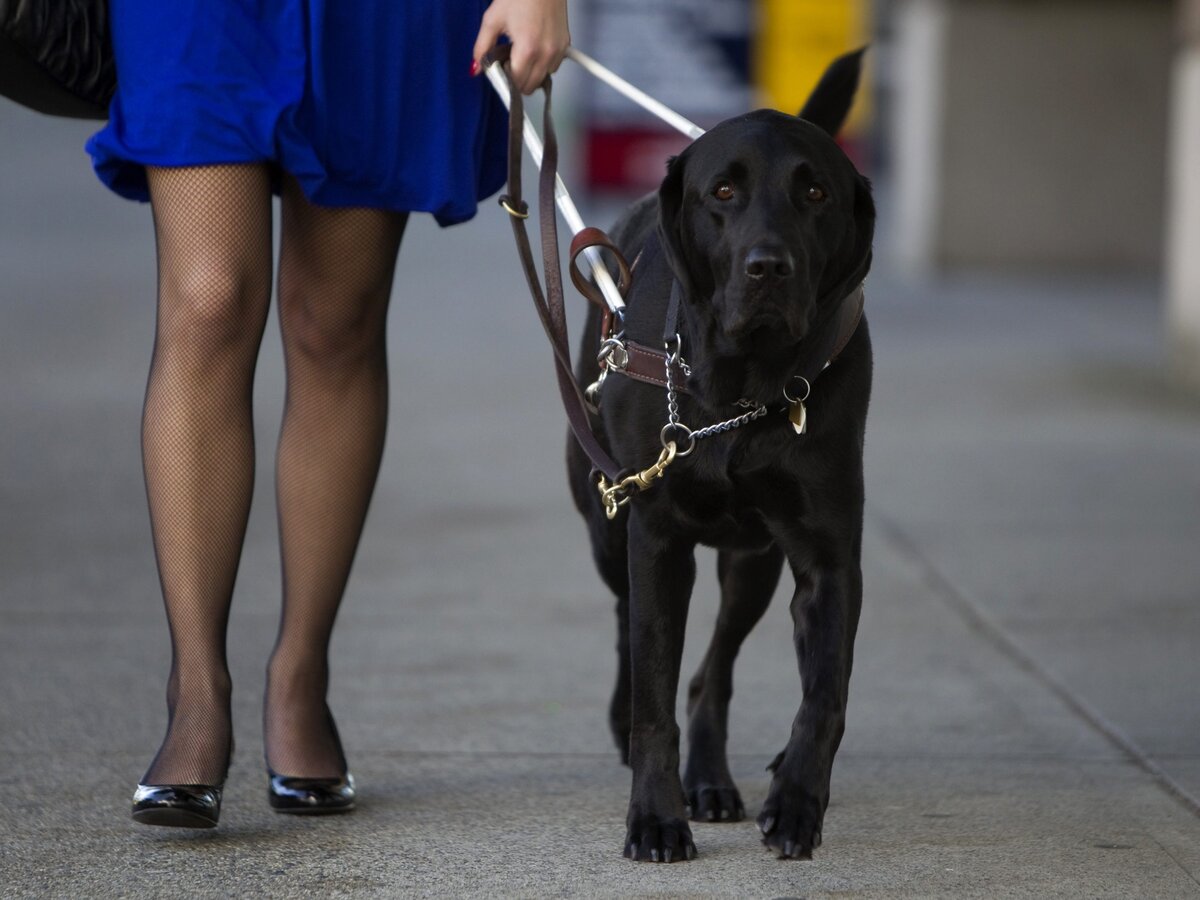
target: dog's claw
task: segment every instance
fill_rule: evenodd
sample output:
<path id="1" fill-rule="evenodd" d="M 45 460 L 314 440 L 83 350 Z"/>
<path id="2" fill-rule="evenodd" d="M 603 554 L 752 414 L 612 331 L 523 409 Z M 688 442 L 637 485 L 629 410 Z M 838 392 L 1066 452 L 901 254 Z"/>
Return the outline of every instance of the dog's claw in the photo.
<path id="1" fill-rule="evenodd" d="M 659 863 L 680 862 L 694 858 L 696 853 L 694 842 L 686 820 L 673 817 L 660 817 L 652 815 L 632 816 L 626 837 L 625 856 L 636 861 Z"/>
<path id="2" fill-rule="evenodd" d="M 744 805 L 736 787 L 730 782 L 709 783 L 704 782 L 689 789 L 689 815 L 692 820 L 710 822 L 724 822 L 739 821 L 745 817 Z"/>
<path id="3" fill-rule="evenodd" d="M 812 860 L 814 849 L 821 844 L 821 824 L 822 802 L 818 798 L 800 791 L 779 791 L 776 785 L 773 789 L 774 796 L 768 796 L 767 807 L 759 814 L 758 823 L 763 835 L 763 844 L 781 859 Z"/>

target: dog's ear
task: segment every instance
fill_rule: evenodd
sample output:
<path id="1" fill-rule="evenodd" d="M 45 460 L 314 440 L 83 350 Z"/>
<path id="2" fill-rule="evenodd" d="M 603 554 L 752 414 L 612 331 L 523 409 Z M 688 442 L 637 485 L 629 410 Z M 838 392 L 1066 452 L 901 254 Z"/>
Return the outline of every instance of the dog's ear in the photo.
<path id="1" fill-rule="evenodd" d="M 676 277 L 680 279 L 685 296 L 692 296 L 692 285 L 683 251 L 681 213 L 683 197 L 683 176 L 686 154 L 669 158 L 667 174 L 660 186 L 658 194 L 659 206 L 658 234 L 661 246 Z"/>
<path id="2" fill-rule="evenodd" d="M 836 136 L 847 116 L 854 100 L 862 71 L 862 57 L 868 47 L 864 47 L 837 58 L 829 65 L 798 115 L 818 126 L 831 136 Z"/>
<path id="3" fill-rule="evenodd" d="M 839 271 L 830 273 L 837 281 L 821 283 L 821 293 L 835 302 L 851 293 L 866 277 L 872 264 L 874 227 L 876 214 L 870 182 L 866 177 L 855 174 L 854 217 L 853 230 L 844 237 L 844 245 L 838 249 L 838 257 L 847 260 L 847 266 Z"/>
<path id="4" fill-rule="evenodd" d="M 858 174 L 855 185 L 855 256 L 859 263 L 853 278 L 855 286 L 866 278 L 871 263 L 876 210 L 869 179 Z"/>

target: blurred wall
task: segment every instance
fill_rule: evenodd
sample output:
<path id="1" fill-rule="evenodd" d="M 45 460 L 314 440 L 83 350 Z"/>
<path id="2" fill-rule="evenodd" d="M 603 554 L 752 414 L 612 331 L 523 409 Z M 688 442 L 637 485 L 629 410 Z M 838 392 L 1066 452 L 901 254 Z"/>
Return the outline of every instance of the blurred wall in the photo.
<path id="1" fill-rule="evenodd" d="M 896 251 L 902 263 L 917 269 L 968 264 L 1052 267 L 1157 267 L 1162 260 L 1169 80 L 1174 30 L 1172 0 L 895 0 L 896 100 L 892 124 L 896 185 Z"/>
<path id="2" fill-rule="evenodd" d="M 1167 321 L 1171 369 L 1180 381 L 1200 391 L 1200 0 L 1180 0 L 1180 41 L 1173 69 L 1168 207 L 1168 235 L 1166 265 Z"/>

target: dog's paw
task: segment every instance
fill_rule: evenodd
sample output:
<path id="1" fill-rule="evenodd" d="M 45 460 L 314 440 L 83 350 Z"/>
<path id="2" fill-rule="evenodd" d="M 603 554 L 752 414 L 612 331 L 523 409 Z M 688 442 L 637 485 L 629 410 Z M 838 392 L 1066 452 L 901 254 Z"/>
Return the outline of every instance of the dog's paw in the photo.
<path id="1" fill-rule="evenodd" d="M 697 853 L 690 829 L 686 821 L 679 818 L 642 814 L 631 817 L 625 841 L 624 856 L 632 860 L 643 862 L 674 862 L 689 861 L 695 858 Z"/>
<path id="2" fill-rule="evenodd" d="M 813 851 L 820 846 L 822 839 L 823 804 L 819 799 L 805 791 L 795 791 L 786 793 L 772 789 L 757 820 L 758 826 L 763 835 L 763 843 L 781 859 L 811 859 Z"/>
<path id="3" fill-rule="evenodd" d="M 699 822 L 736 822 L 745 819 L 745 808 L 737 788 L 730 782 L 726 784 L 709 784 L 701 783 L 687 789 L 687 796 L 690 809 L 690 819 Z"/>

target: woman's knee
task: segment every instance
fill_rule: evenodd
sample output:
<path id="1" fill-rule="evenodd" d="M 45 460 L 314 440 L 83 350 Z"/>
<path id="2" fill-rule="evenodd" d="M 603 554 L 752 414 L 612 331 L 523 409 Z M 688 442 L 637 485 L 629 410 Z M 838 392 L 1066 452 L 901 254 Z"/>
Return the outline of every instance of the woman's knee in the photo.
<path id="1" fill-rule="evenodd" d="M 215 349 L 259 342 L 270 298 L 269 268 L 266 275 L 217 258 L 191 260 L 164 273 L 160 285 L 159 333 L 161 337 Z"/>
<path id="2" fill-rule="evenodd" d="M 294 360 L 297 355 L 316 364 L 350 364 L 376 361 L 384 351 L 384 334 L 388 293 L 380 287 L 350 291 L 330 284 L 324 291 L 315 279 L 299 287 L 281 283 L 279 297 L 280 324 L 286 351 Z"/>

